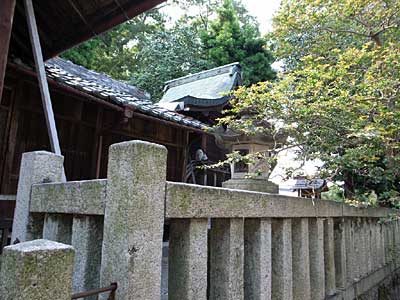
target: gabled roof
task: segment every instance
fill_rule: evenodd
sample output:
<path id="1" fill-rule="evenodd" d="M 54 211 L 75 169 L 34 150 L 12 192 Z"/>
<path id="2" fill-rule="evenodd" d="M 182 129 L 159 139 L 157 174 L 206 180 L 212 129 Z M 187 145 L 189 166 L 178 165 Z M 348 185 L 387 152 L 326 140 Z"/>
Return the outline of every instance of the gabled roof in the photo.
<path id="1" fill-rule="evenodd" d="M 300 179 L 295 178 L 295 182 L 292 188 L 294 190 L 319 190 L 325 188 L 327 183 L 324 179 L 315 178 L 313 179 L 300 178 Z"/>
<path id="2" fill-rule="evenodd" d="M 191 110 L 195 107 L 201 108 L 208 107 L 218 107 L 228 102 L 230 98 L 226 93 L 228 93 L 241 84 L 241 68 L 238 62 L 230 64 L 186 76 L 166 82 L 164 89 L 165 92 L 158 105 L 179 111 L 187 110 Z"/>
<path id="3" fill-rule="evenodd" d="M 148 10 L 165 1 L 166 0 L 57 0 L 35 0 L 33 3 L 44 59 L 53 57 L 77 44 L 89 39 Z M 19 0 L 16 3 L 10 47 L 10 54 L 20 58 L 26 62 L 32 62 L 33 60 L 23 1 Z"/>
<path id="4" fill-rule="evenodd" d="M 161 107 L 152 103 L 148 93 L 138 88 L 120 81 L 115 80 L 105 74 L 101 74 L 77 65 L 69 61 L 59 58 L 55 58 L 46 61 L 46 72 L 48 77 L 64 85 L 66 85 L 95 97 L 114 104 L 122 106 L 130 106 L 141 113 L 172 122 L 199 129 L 204 129 L 209 126 L 195 119 Z"/>

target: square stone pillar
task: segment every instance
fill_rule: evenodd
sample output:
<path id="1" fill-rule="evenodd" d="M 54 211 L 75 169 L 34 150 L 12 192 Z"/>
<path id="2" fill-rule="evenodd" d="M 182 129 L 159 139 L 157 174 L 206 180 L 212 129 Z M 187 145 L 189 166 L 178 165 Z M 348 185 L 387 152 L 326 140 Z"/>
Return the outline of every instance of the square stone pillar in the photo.
<path id="1" fill-rule="evenodd" d="M 55 241 L 66 244 L 71 244 L 72 234 L 72 216 L 63 214 L 46 214 L 44 219 L 43 234 L 43 238 L 49 240 Z"/>
<path id="2" fill-rule="evenodd" d="M 208 240 L 208 219 L 170 219 L 170 229 L 168 275 L 168 300 L 207 300 L 207 278 Z"/>
<path id="3" fill-rule="evenodd" d="M 309 240 L 309 220 L 306 218 L 302 218 L 300 219 L 293 219 L 292 234 L 293 243 L 292 247 L 293 257 L 293 300 L 311 300 L 310 268 Z"/>
<path id="4" fill-rule="evenodd" d="M 67 245 L 45 240 L 35 240 L 33 241 L 25 242 L 10 246 L 4 248 L 0 278 L 0 298 L 6 300 L 70 300 L 72 292 L 72 275 L 73 269 L 74 251 L 72 247 Z"/>
<path id="5" fill-rule="evenodd" d="M 16 241 L 22 242 L 42 237 L 43 218 L 29 213 L 31 188 L 33 184 L 37 184 L 47 182 L 60 182 L 63 178 L 63 156 L 44 151 L 37 151 L 33 152 L 27 152 L 22 155 L 18 185 L 17 194 L 12 233 L 12 244 Z"/>
<path id="6" fill-rule="evenodd" d="M 107 195 L 105 211 L 101 274 L 101 286 L 107 286 L 114 281 L 118 283 L 116 294 L 117 300 L 135 300 L 139 299 L 154 300 L 160 300 L 162 248 L 167 157 L 166 147 L 155 144 L 141 141 L 130 141 L 112 145 L 109 154 Z"/>
<path id="7" fill-rule="evenodd" d="M 100 288 L 100 278 L 101 254 L 103 235 L 103 218 L 100 216 L 80 216 L 74 216 L 72 230 L 72 245 L 75 249 L 75 257 L 73 283 L 73 287 L 74 293 Z M 84 300 L 94 299 L 94 300 L 98 298 L 93 296 Z"/>
<path id="8" fill-rule="evenodd" d="M 343 289 L 347 286 L 346 279 L 347 273 L 346 264 L 347 256 L 346 249 L 346 245 L 347 241 L 345 236 L 346 226 L 348 226 L 348 222 L 346 222 L 344 218 L 339 218 L 334 225 L 334 241 L 335 239 L 334 245 L 335 247 L 334 252 L 336 264 L 335 267 L 335 271 L 336 277 L 335 275 L 336 283 L 337 287 Z"/>
<path id="9" fill-rule="evenodd" d="M 310 218 L 309 221 L 310 242 L 309 240 L 310 248 L 310 267 L 311 289 L 311 299 L 316 300 L 320 300 L 325 298 L 325 275 L 324 252 L 324 223 L 322 218 Z"/>
<path id="10" fill-rule="evenodd" d="M 276 300 L 280 299 L 291 300 L 293 299 L 293 285 L 292 262 L 292 219 L 280 219 L 278 220 L 273 220 L 272 225 L 272 299 Z"/>
<path id="11" fill-rule="evenodd" d="M 272 293 L 271 289 L 272 281 L 272 254 L 271 219 L 267 218 L 257 218 L 252 219 L 246 219 L 244 231 L 245 244 L 244 248 L 245 252 L 244 274 L 245 280 L 244 285 L 245 299 L 260 300 L 271 300 Z"/>
<path id="12" fill-rule="evenodd" d="M 324 253 L 325 275 L 325 284 L 326 296 L 330 296 L 334 295 L 336 291 L 335 262 L 334 228 L 334 223 L 333 218 L 327 218 L 324 222 Z"/>
<path id="13" fill-rule="evenodd" d="M 244 230 L 244 219 L 234 218 L 232 219 L 212 219 L 210 234 L 210 299 L 215 300 L 221 299 L 234 300 L 239 300 L 244 299 L 244 280 L 243 276 L 244 250 L 244 242 L 243 238 Z"/>

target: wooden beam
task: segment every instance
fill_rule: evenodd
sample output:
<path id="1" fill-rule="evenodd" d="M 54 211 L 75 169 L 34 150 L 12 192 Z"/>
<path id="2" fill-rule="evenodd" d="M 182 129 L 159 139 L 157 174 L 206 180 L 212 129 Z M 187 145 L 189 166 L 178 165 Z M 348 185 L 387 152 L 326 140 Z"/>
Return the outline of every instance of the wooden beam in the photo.
<path id="1" fill-rule="evenodd" d="M 52 151 L 56 154 L 61 155 L 61 151 L 58 137 L 52 105 L 49 90 L 44 64 L 42 52 L 40 42 L 34 11 L 32 0 L 24 0 L 24 2 L 27 20 L 29 33 L 30 38 L 35 62 L 38 79 L 39 86 L 41 94 L 42 102 L 45 114 L 46 123 L 47 127 Z M 65 174 L 64 177 L 65 180 Z"/>
<path id="2" fill-rule="evenodd" d="M 0 104 L 1 102 L 6 68 L 8 55 L 9 45 L 11 35 L 14 12 L 16 0 L 1 0 L 0 3 Z"/>
<path id="3" fill-rule="evenodd" d="M 46 122 L 48 130 L 50 141 L 52 151 L 57 154 L 61 156 L 61 153 L 55 122 L 51 101 L 47 80 L 44 66 L 43 57 L 41 49 L 40 43 L 32 1 L 33 0 L 24 0 L 28 26 L 30 38 L 32 46 L 33 54 L 35 62 L 42 102 L 45 112 Z"/>
<path id="4" fill-rule="evenodd" d="M 93 146 L 92 159 L 92 174 L 94 178 L 98 179 L 100 174 L 101 161 L 102 149 L 102 141 L 103 137 L 102 135 L 103 113 L 103 108 L 101 107 L 97 107 L 97 114 L 95 132 L 94 137 L 95 141 Z"/>
<path id="5" fill-rule="evenodd" d="M 17 192 L 11 190 L 11 181 L 12 167 L 14 159 L 17 140 L 18 127 L 20 124 L 20 111 L 18 107 L 21 101 L 26 93 L 26 89 L 24 89 L 23 81 L 19 79 L 15 87 L 15 91 L 12 97 L 7 128 L 6 145 L 5 158 L 4 162 L 2 166 L 2 172 L 0 176 L 2 176 L 0 188 L 2 192 L 8 193 Z"/>
<path id="6" fill-rule="evenodd" d="M 56 56 L 62 52 L 75 46 L 93 37 L 97 34 L 104 32 L 126 21 L 135 17 L 140 14 L 153 8 L 159 4 L 164 2 L 167 0 L 141 0 L 137 1 L 125 1 L 124 5 L 118 8 L 113 9 L 111 13 L 105 14 L 99 14 L 97 10 L 94 16 L 85 16 L 78 10 L 81 19 L 84 18 L 85 26 L 82 26 L 75 31 L 76 34 L 71 38 L 58 41 L 63 43 L 56 45 L 49 50 L 50 52 L 46 54 L 46 60 Z M 110 11 L 109 7 L 100 7 L 104 11 Z M 110 6 L 115 6 L 115 3 L 109 3 Z M 95 8 L 99 11 L 99 6 Z M 121 14 L 121 8 L 123 11 Z M 77 12 L 74 7 L 75 12 Z M 71 1 L 69 1 L 70 5 Z"/>

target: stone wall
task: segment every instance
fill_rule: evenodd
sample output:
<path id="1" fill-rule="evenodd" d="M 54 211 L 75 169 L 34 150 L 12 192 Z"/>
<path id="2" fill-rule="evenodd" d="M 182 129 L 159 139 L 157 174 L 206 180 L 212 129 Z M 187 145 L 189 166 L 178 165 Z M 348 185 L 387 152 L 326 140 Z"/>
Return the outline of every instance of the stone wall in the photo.
<path id="1" fill-rule="evenodd" d="M 20 178 L 27 178 L 20 182 L 16 215 L 18 220 L 13 231 L 13 239 L 23 241 L 35 238 L 44 238 L 73 246 L 76 254 L 72 283 L 73 291 L 77 292 L 109 285 L 112 281 L 118 283 L 117 300 L 138 299 L 160 300 L 163 225 L 165 221 L 169 223 L 168 294 L 170 300 L 200 299 L 245 299 L 264 300 L 271 299 L 300 300 L 373 298 L 377 293 L 382 296 L 383 287 L 397 282 L 396 271 L 400 266 L 400 228 L 398 220 L 390 209 L 378 208 L 361 209 L 335 202 L 167 182 L 165 178 L 167 150 L 162 146 L 139 141 L 132 141 L 111 146 L 107 179 L 62 183 L 58 181 L 62 158 L 43 152 L 24 154 Z M 396 289 L 384 288 L 388 296 L 397 293 Z"/>

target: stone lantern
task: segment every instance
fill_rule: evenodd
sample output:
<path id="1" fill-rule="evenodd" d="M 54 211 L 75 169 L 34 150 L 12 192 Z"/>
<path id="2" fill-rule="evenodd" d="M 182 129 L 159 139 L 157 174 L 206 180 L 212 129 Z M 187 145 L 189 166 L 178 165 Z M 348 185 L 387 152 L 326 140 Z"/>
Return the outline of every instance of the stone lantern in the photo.
<path id="1" fill-rule="evenodd" d="M 216 139 L 219 145 L 231 152 L 238 151 L 242 156 L 249 154 L 254 158 L 252 163 L 246 163 L 242 161 L 231 163 L 231 179 L 222 183 L 223 187 L 227 188 L 254 191 L 272 193 L 279 193 L 279 186 L 276 184 L 268 180 L 274 166 L 271 166 L 269 160 L 264 158 L 271 157 L 271 150 L 276 148 L 276 143 L 283 143 L 287 136 L 281 135 L 274 138 L 270 135 L 266 134 L 246 135 L 245 134 L 236 132 L 228 128 L 226 130 L 219 128 L 215 133 Z"/>

